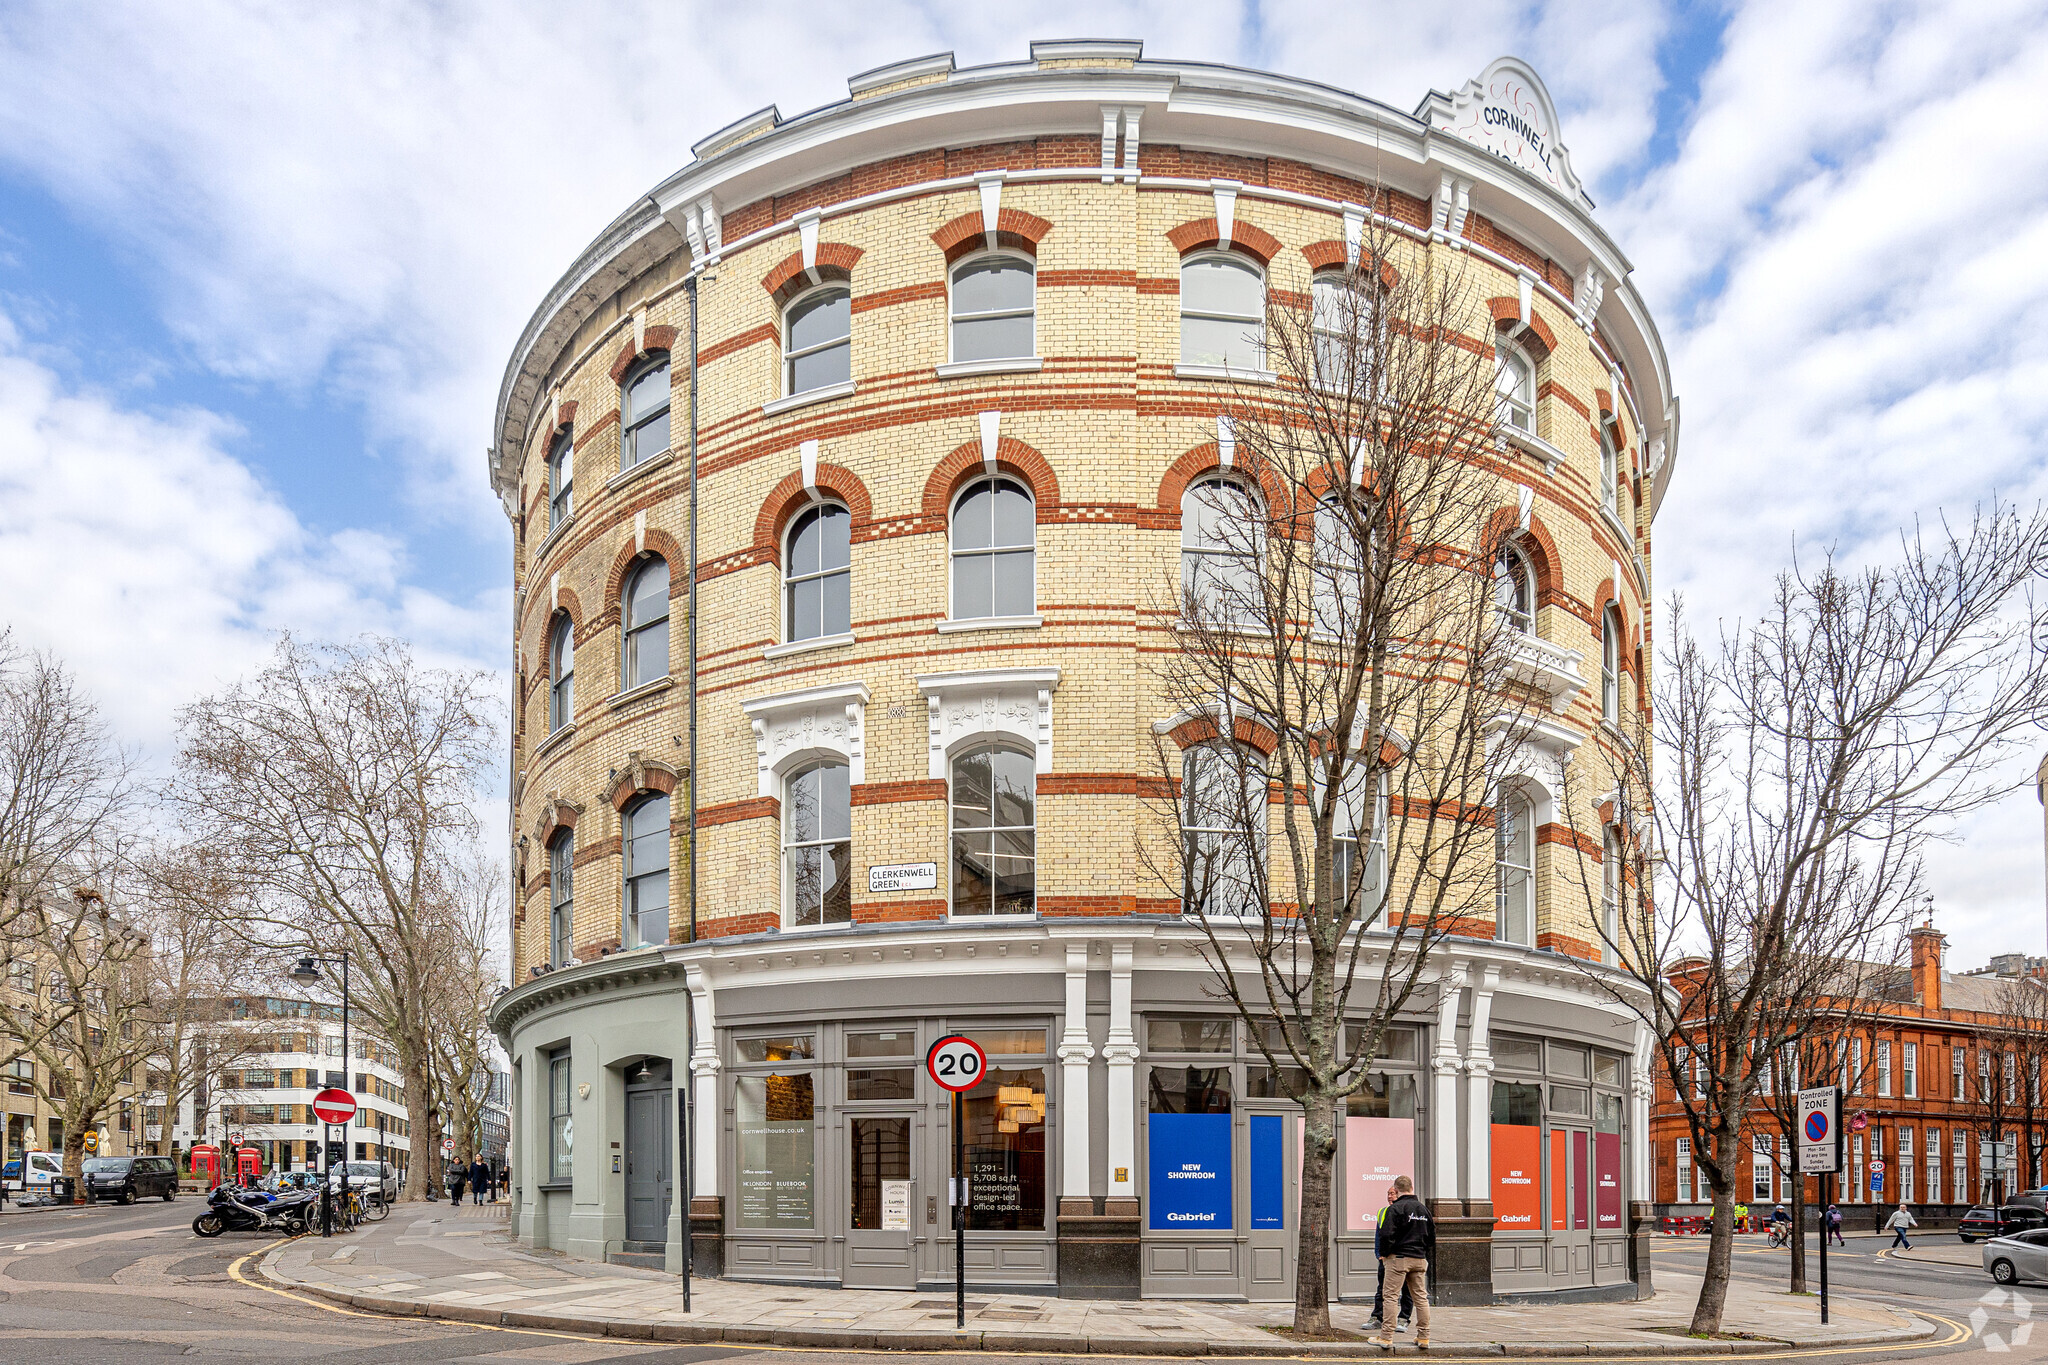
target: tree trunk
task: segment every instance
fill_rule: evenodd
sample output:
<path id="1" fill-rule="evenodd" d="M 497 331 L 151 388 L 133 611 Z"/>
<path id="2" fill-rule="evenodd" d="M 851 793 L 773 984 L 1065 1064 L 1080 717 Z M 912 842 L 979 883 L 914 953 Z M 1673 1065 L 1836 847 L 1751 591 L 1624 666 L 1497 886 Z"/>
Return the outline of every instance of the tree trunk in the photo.
<path id="1" fill-rule="evenodd" d="M 1335 1102 L 1328 1095 L 1315 1093 L 1303 1099 L 1304 1141 L 1296 1267 L 1295 1332 L 1307 1336 L 1324 1336 L 1330 1333 L 1328 1270 L 1328 1252 L 1334 1163 L 1336 1151 Z"/>
<path id="2" fill-rule="evenodd" d="M 408 1049 L 400 1061 L 405 1079 L 409 1145 L 409 1161 L 402 1199 L 417 1200 L 427 1198 L 438 1177 L 440 1135 L 431 1072 L 422 1060 L 424 1052 Z"/>
<path id="3" fill-rule="evenodd" d="M 1732 1265 L 1732 1250 L 1734 1231 L 1734 1183 L 1732 1178 L 1714 1188 L 1714 1210 L 1707 1261 L 1703 1274 L 1700 1295 L 1689 1329 L 1692 1334 L 1710 1336 L 1720 1332 Z M 1717 1154 L 1736 1152 L 1735 1134 L 1725 1133 L 1717 1135 Z M 1722 1158 L 1719 1163 L 1725 1168 L 1734 1168 L 1733 1161 Z"/>
<path id="4" fill-rule="evenodd" d="M 1807 1291 L 1805 1244 L 1805 1177 L 1794 1170 L 1788 1176 L 1791 1192 L 1791 1209 L 1793 1238 L 1790 1248 L 1790 1292 L 1797 1294 Z M 1793 1148 L 1796 1162 L 1797 1145 Z"/>

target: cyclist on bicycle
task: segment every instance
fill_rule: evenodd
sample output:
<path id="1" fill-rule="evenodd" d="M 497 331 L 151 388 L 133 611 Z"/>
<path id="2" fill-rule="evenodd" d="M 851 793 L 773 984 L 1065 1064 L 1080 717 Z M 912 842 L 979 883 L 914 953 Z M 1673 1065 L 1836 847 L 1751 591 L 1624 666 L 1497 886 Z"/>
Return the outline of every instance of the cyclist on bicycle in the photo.
<path id="1" fill-rule="evenodd" d="M 1791 1239 L 1791 1222 L 1789 1214 L 1781 1202 L 1775 1206 L 1770 1216 L 1770 1246 L 1777 1247 L 1788 1245 Z"/>

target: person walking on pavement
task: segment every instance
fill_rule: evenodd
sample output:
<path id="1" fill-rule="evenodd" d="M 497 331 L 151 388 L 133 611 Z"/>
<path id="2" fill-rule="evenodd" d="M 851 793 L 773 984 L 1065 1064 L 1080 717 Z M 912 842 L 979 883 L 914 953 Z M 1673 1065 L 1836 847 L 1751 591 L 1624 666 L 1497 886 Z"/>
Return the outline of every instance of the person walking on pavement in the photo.
<path id="1" fill-rule="evenodd" d="M 1375 1231 L 1375 1254 L 1378 1272 L 1378 1280 L 1371 1317 L 1371 1326 L 1383 1325 L 1383 1317 L 1386 1268 L 1384 1258 L 1386 1254 L 1385 1233 L 1387 1217 L 1392 1197 L 1390 1192 L 1388 1204 L 1382 1206 L 1378 1213 Z M 1412 1295 L 1404 1285 L 1400 1292 L 1400 1310 L 1396 1330 L 1406 1332 L 1414 1309 Z"/>
<path id="2" fill-rule="evenodd" d="M 1906 1236 L 1907 1229 L 1917 1226 L 1917 1221 L 1902 1202 L 1884 1225 L 1894 1231 L 1894 1242 L 1888 1250 L 1903 1247 L 1910 1250 L 1912 1245 Z"/>
<path id="3" fill-rule="evenodd" d="M 491 1183 L 491 1173 L 480 1156 L 473 1156 L 469 1172 L 469 1178 L 473 1204 L 482 1204 Z"/>
<path id="4" fill-rule="evenodd" d="M 451 1205 L 460 1207 L 462 1195 L 467 1176 L 467 1168 L 458 1161 L 451 1168 L 447 1176 Z"/>
<path id="5" fill-rule="evenodd" d="M 1842 1218 L 1839 1208 L 1831 1203 L 1826 1210 L 1824 1225 L 1824 1237 L 1832 1239 L 1835 1244 L 1845 1246 L 1846 1244 L 1842 1234 Z"/>
<path id="6" fill-rule="evenodd" d="M 1427 1285 L 1428 1266 L 1435 1252 L 1435 1231 L 1431 1216 L 1415 1195 L 1411 1176 L 1397 1176 L 1388 1193 L 1389 1204 L 1379 1237 L 1383 1238 L 1382 1266 L 1386 1272 L 1381 1291 L 1381 1325 L 1377 1343 L 1388 1351 L 1394 1346 L 1392 1321 L 1397 1314 L 1397 1300 L 1404 1292 L 1413 1298 L 1417 1348 L 1428 1350 L 1431 1313 Z"/>

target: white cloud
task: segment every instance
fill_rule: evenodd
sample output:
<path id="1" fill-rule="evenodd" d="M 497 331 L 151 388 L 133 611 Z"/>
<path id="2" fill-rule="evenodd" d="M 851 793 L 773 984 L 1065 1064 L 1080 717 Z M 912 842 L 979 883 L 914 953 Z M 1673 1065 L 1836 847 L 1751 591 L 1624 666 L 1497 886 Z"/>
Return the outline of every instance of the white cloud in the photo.
<path id="1" fill-rule="evenodd" d="M 194 409 L 151 415 L 123 409 L 101 394 L 70 388 L 42 359 L 25 351 L 11 322 L 0 314 L 0 580 L 10 584 L 8 619 L 24 643 L 56 649 L 96 695 L 118 734 L 165 759 L 175 708 L 259 663 L 277 630 L 287 627 L 320 638 L 342 638 L 373 629 L 406 635 L 432 660 L 471 666 L 500 659 L 510 591 L 464 606 L 402 587 L 403 547 L 376 535 L 348 530 L 322 539 L 309 533 L 291 510 L 222 447 L 235 433 L 216 416 Z"/>

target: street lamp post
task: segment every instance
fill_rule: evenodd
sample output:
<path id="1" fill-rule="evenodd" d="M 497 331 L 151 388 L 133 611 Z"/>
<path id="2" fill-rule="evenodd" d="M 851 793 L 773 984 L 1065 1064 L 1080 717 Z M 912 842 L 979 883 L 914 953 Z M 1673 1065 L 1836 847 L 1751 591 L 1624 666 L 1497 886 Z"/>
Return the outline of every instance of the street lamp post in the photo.
<path id="1" fill-rule="evenodd" d="M 288 975 L 295 981 L 305 984 L 317 983 L 321 978 L 320 964 L 339 964 L 341 968 L 342 1057 L 346 1082 L 350 1063 L 349 1044 L 349 954 L 344 948 L 337 959 L 302 955 Z M 323 1160 L 321 1198 L 323 1236 L 331 1236 L 333 1220 L 329 1183 L 333 1163 L 330 1146 L 322 1124 L 321 1140 Z M 340 1169 L 341 1190 L 345 1198 L 348 1189 L 347 1150 L 344 1146 L 344 1158 Z"/>

